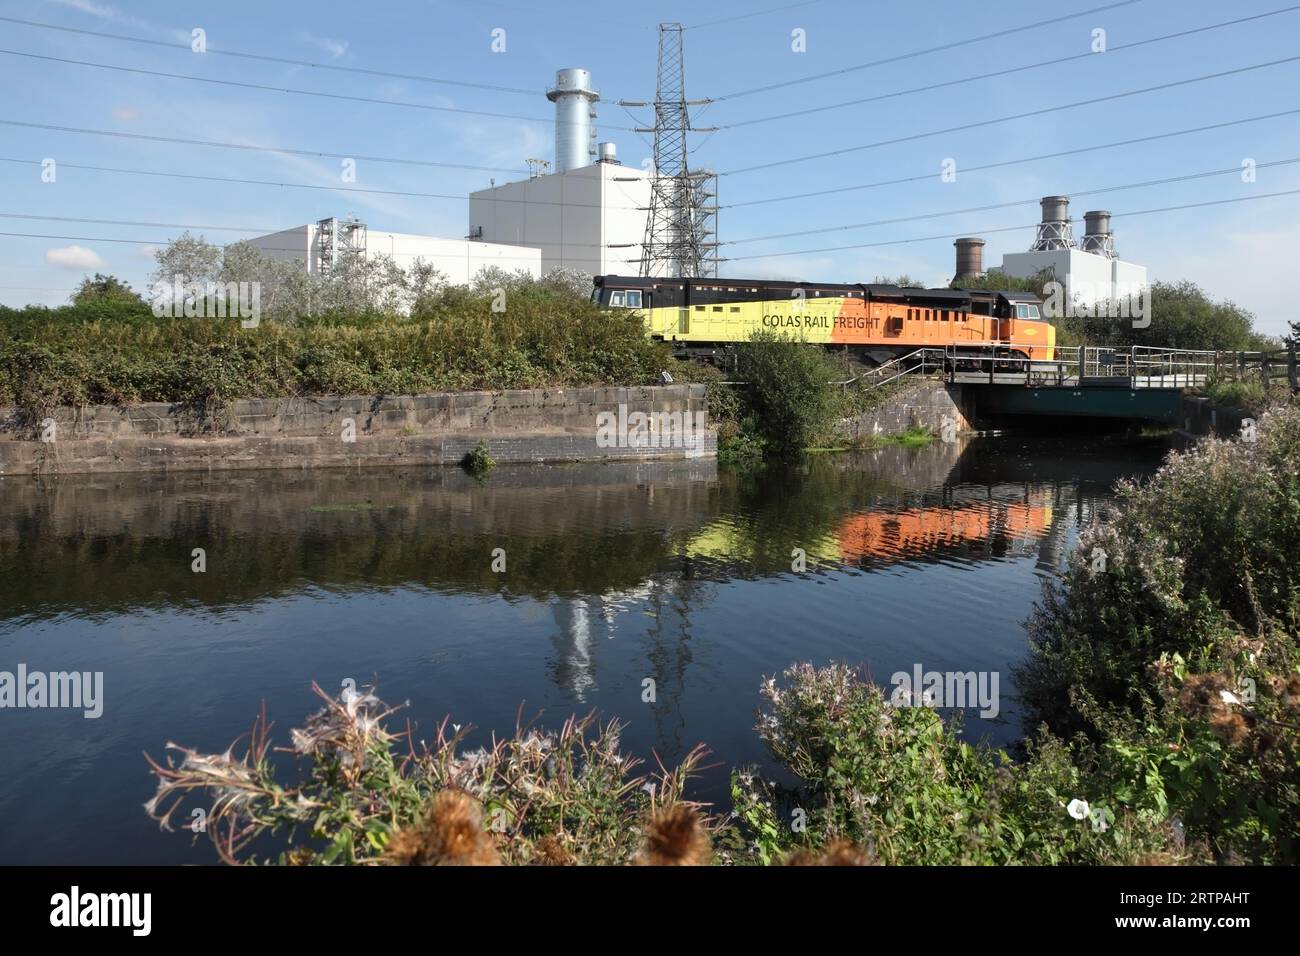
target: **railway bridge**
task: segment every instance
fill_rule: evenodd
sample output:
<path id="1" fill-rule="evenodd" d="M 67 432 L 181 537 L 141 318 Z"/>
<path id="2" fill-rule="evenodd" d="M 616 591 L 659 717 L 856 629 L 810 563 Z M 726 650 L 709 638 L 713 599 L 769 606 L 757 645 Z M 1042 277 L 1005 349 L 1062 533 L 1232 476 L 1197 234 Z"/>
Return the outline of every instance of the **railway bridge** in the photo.
<path id="1" fill-rule="evenodd" d="M 939 375 L 947 383 L 971 387 L 980 413 L 1142 419 L 1176 426 L 1183 422 L 1183 397 L 1187 390 L 1226 380 L 1255 380 L 1266 386 L 1284 379 L 1294 391 L 1298 388 L 1296 346 L 1268 352 L 1219 352 L 1136 346 L 1127 349 L 1100 347 L 1057 347 L 1052 361 L 1031 360 L 1016 354 L 1005 344 L 993 343 L 971 347 L 921 348 L 877 368 L 861 378 L 869 390 L 911 375 Z"/>

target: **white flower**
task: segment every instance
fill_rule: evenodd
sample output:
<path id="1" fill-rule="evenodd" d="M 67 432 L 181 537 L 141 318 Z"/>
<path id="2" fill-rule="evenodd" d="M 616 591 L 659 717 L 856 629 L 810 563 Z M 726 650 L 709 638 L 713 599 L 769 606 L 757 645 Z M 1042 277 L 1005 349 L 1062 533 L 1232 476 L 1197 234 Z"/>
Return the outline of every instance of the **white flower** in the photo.
<path id="1" fill-rule="evenodd" d="M 1067 806 L 1067 811 L 1071 817 L 1077 820 L 1082 820 L 1088 818 L 1090 811 L 1089 804 L 1084 800 L 1076 798 L 1071 801 Z"/>

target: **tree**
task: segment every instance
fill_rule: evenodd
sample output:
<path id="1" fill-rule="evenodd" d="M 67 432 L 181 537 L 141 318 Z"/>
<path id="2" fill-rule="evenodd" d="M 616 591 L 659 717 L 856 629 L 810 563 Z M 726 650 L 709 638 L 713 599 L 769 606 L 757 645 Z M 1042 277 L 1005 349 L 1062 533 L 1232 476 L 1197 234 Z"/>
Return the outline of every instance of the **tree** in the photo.
<path id="1" fill-rule="evenodd" d="M 222 261 L 222 248 L 199 237 L 194 237 L 187 231 L 155 253 L 156 269 L 150 276 L 152 300 L 156 308 L 160 306 L 166 311 L 176 315 L 188 304 L 197 303 L 208 295 L 211 287 L 219 279 Z"/>
<path id="2" fill-rule="evenodd" d="M 97 273 L 91 278 L 83 278 L 77 290 L 71 297 L 71 303 L 75 306 L 86 306 L 96 304 L 144 305 L 144 299 L 126 283 L 114 276 Z"/>
<path id="3" fill-rule="evenodd" d="M 1064 320 L 1062 325 L 1075 327 L 1089 344 L 1126 348 L 1135 345 L 1154 345 L 1181 349 L 1230 351 L 1255 349 L 1258 343 L 1253 314 L 1228 300 L 1214 301 L 1195 283 L 1184 280 L 1177 282 L 1156 282 L 1151 285 L 1147 318 L 1150 324 L 1144 327 L 1135 327 L 1132 317 L 1114 317 L 1115 310 L 1109 310 L 1103 305 L 1095 316 L 1085 316 Z"/>
<path id="4" fill-rule="evenodd" d="M 272 258 L 251 243 L 240 241 L 227 246 L 223 251 L 219 280 L 224 284 L 246 282 L 259 284 L 260 308 L 265 317 L 291 323 L 312 312 L 318 293 L 316 278 L 309 275 L 304 261 Z"/>

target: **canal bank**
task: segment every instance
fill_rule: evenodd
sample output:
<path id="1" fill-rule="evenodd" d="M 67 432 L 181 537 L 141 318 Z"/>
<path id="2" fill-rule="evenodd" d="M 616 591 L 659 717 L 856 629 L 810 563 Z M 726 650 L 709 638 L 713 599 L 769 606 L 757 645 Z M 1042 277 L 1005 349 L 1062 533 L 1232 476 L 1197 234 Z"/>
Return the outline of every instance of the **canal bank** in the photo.
<path id="1" fill-rule="evenodd" d="M 416 395 L 259 399 L 231 401 L 219 415 L 199 418 L 183 403 L 61 407 L 37 416 L 12 407 L 0 408 L 0 474 L 98 474 L 159 471 L 165 472 L 457 465 L 481 443 L 498 463 L 680 459 L 717 456 L 717 435 L 709 425 L 704 385 L 688 384 L 651 387 L 520 389 Z"/>

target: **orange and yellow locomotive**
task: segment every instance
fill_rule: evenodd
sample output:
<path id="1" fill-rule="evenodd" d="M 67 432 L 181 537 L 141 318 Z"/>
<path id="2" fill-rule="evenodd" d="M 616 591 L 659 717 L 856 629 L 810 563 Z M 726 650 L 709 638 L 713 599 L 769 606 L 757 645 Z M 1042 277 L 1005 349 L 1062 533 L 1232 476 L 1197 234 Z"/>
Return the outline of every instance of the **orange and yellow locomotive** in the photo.
<path id="1" fill-rule="evenodd" d="M 893 285 L 802 283 L 736 279 L 628 277 L 609 275 L 594 277 L 593 301 L 602 307 L 639 310 L 652 337 L 673 344 L 681 354 L 707 356 L 728 345 L 748 340 L 755 331 L 766 330 L 829 346 L 841 346 L 872 362 L 883 362 L 922 347 L 953 347 L 974 352 L 991 345 L 1003 346 L 1012 355 L 1039 362 L 1054 359 L 1055 328 L 1041 317 L 1041 299 L 1030 293 L 1006 291 L 908 288 Z"/>

